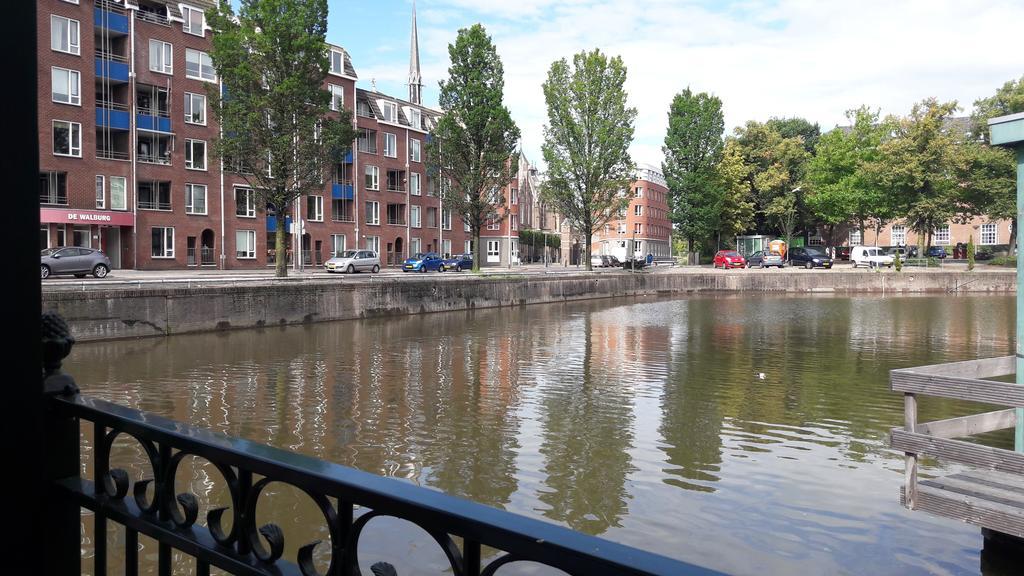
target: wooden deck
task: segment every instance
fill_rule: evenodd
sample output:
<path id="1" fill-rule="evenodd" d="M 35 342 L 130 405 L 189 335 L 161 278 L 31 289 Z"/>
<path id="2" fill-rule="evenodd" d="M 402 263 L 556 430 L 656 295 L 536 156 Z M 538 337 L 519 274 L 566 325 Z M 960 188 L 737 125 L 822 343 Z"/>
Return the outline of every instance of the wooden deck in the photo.
<path id="1" fill-rule="evenodd" d="M 905 427 L 891 430 L 891 447 L 906 453 L 905 482 L 901 490 L 901 503 L 909 509 L 920 510 L 970 523 L 1001 534 L 1024 539 L 1024 454 L 956 439 L 1017 426 L 1019 408 L 1024 408 L 1024 387 L 984 379 L 1015 373 L 1015 358 L 1005 357 L 897 370 L 891 372 L 892 389 L 905 395 Z M 1013 407 L 1005 410 L 925 423 L 917 423 L 917 396 L 933 396 L 973 401 Z M 944 461 L 967 465 L 968 469 L 948 476 L 924 480 L 918 480 L 918 460 L 923 453 Z"/>

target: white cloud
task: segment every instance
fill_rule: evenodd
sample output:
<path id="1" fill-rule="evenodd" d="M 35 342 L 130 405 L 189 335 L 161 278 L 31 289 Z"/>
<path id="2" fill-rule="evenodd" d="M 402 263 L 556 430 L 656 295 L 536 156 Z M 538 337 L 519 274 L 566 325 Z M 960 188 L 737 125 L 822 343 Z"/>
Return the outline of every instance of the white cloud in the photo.
<path id="1" fill-rule="evenodd" d="M 732 2 L 661 0 L 440 0 L 419 3 L 421 53 L 428 96 L 448 67 L 447 43 L 454 41 L 457 29 L 479 21 L 489 29 L 506 70 L 506 102 L 522 131 L 526 155 L 538 162 L 546 113 L 540 86 L 552 61 L 596 46 L 609 54 L 622 56 L 629 70 L 630 103 L 638 109 L 634 161 L 659 163 L 668 107 L 673 95 L 686 87 L 715 94 L 722 98 L 728 130 L 749 120 L 764 120 L 773 116 L 803 116 L 827 129 L 844 121 L 844 111 L 865 104 L 893 114 L 905 114 L 913 103 L 931 95 L 943 100 L 957 99 L 967 112 L 975 99 L 992 94 L 1004 81 L 1024 75 L 1019 55 L 1020 22 L 1024 21 L 1024 3 L 1010 0 L 909 0 L 865 0 L 855 3 L 833 0 L 748 0 Z M 379 62 L 368 72 L 404 84 L 407 67 L 396 60 L 389 70 Z M 362 79 L 371 77 L 357 65 Z"/>

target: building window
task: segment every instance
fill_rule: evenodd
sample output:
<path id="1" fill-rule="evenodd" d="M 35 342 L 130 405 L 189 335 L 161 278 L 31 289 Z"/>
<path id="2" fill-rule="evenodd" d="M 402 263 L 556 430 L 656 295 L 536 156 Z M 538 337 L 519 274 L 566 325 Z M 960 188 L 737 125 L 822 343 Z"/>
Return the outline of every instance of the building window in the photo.
<path id="1" fill-rule="evenodd" d="M 59 205 L 68 205 L 67 192 L 67 173 L 61 172 L 40 172 L 39 187 L 38 192 L 40 204 Z"/>
<path id="2" fill-rule="evenodd" d="M 53 155 L 64 156 L 81 157 L 82 153 L 82 143 L 81 124 L 79 123 L 57 120 L 52 121 Z"/>
<path id="3" fill-rule="evenodd" d="M 409 114 L 410 125 L 414 128 L 418 130 L 422 130 L 422 115 L 420 110 L 413 108 L 408 108 Z"/>
<path id="4" fill-rule="evenodd" d="M 934 243 L 937 245 L 946 245 L 950 244 L 950 230 L 948 225 L 942 225 L 944 226 L 937 227 L 934 232 Z"/>
<path id="5" fill-rule="evenodd" d="M 160 73 L 169 74 L 173 74 L 173 49 L 172 44 L 152 39 L 149 42 L 149 56 L 150 70 Z"/>
<path id="6" fill-rule="evenodd" d="M 80 74 L 78 71 L 55 67 L 51 67 L 51 96 L 53 102 L 75 105 L 81 105 L 80 82 Z"/>
<path id="7" fill-rule="evenodd" d="M 500 241 L 496 240 L 487 240 L 487 251 L 486 253 L 488 262 L 495 262 L 499 261 L 500 255 Z"/>
<path id="8" fill-rule="evenodd" d="M 255 194 L 253 189 L 240 187 L 235 189 L 236 216 L 248 218 L 254 218 L 256 214 L 255 207 Z"/>
<path id="9" fill-rule="evenodd" d="M 49 224 L 42 224 L 40 227 L 40 249 L 47 249 L 51 247 L 50 244 Z"/>
<path id="10" fill-rule="evenodd" d="M 388 133 L 384 133 L 384 155 L 388 157 L 397 158 L 397 138 L 395 134 Z"/>
<path id="11" fill-rule="evenodd" d="M 902 225 L 894 225 L 891 229 L 891 244 L 894 246 L 906 246 L 906 227 Z"/>
<path id="12" fill-rule="evenodd" d="M 334 111 L 341 111 L 344 107 L 344 87 L 331 84 L 328 85 L 331 98 L 330 103 L 330 109 Z"/>
<path id="13" fill-rule="evenodd" d="M 472 254 L 473 253 L 473 249 L 472 240 L 466 240 L 464 244 L 464 253 Z"/>
<path id="14" fill-rule="evenodd" d="M 638 198 L 643 198 L 644 191 L 644 187 L 639 186 L 635 188 L 635 197 Z"/>
<path id="15" fill-rule="evenodd" d="M 358 100 L 356 106 L 356 113 L 358 116 L 372 118 L 372 114 L 371 109 L 368 102 L 364 100 Z"/>
<path id="16" fill-rule="evenodd" d="M 186 77 L 189 78 L 213 82 L 216 82 L 216 74 L 213 66 L 211 57 L 205 52 L 192 49 L 186 49 Z"/>
<path id="17" fill-rule="evenodd" d="M 421 196 L 421 178 L 420 174 L 416 173 L 409 173 L 409 190 L 411 195 L 416 196 Z"/>
<path id="18" fill-rule="evenodd" d="M 96 209 L 105 209 L 105 176 L 101 175 L 95 176 Z"/>
<path id="19" fill-rule="evenodd" d="M 861 234 L 859 229 L 854 229 L 849 231 L 849 246 L 857 246 L 862 244 L 862 239 Z"/>
<path id="20" fill-rule="evenodd" d="M 56 237 L 57 241 L 55 245 L 59 247 L 67 245 L 66 236 L 66 224 L 60 224 L 56 226 Z"/>
<path id="21" fill-rule="evenodd" d="M 184 17 L 183 30 L 186 33 L 199 36 L 204 36 L 204 15 L 203 11 L 186 5 L 181 5 L 182 16 Z"/>
<path id="22" fill-rule="evenodd" d="M 380 217 L 379 202 L 373 201 L 367 201 L 365 205 L 366 218 L 365 223 L 372 225 L 378 225 L 380 222 Z"/>
<path id="23" fill-rule="evenodd" d="M 380 241 L 379 236 L 366 236 L 365 239 L 364 249 L 373 251 L 375 255 L 379 255 Z"/>
<path id="24" fill-rule="evenodd" d="M 500 224 L 497 220 L 489 219 L 486 223 L 486 229 L 490 231 L 495 231 L 500 229 Z"/>
<path id="25" fill-rule="evenodd" d="M 642 216 L 643 214 L 643 206 L 641 205 L 635 205 L 634 208 L 634 215 L 637 216 Z"/>
<path id="26" fill-rule="evenodd" d="M 379 190 L 379 168 L 375 166 L 367 165 L 365 169 L 365 189 L 370 190 Z"/>
<path id="27" fill-rule="evenodd" d="M 442 242 L 442 248 L 441 248 L 443 256 L 447 258 L 451 257 L 451 239 L 444 239 Z"/>
<path id="28" fill-rule="evenodd" d="M 206 141 L 185 139 L 185 166 L 187 169 L 200 170 L 206 170 L 207 166 L 206 159 Z"/>
<path id="29" fill-rule="evenodd" d="M 204 95 L 185 92 L 185 104 L 184 105 L 185 115 L 185 122 L 191 124 L 206 125 L 206 96 Z"/>
<path id="30" fill-rule="evenodd" d="M 145 210 L 154 210 L 171 211 L 171 199 L 170 182 L 160 182 L 146 181 L 138 183 L 138 208 Z"/>
<path id="31" fill-rule="evenodd" d="M 174 227 L 154 227 L 152 230 L 152 247 L 151 254 L 153 258 L 174 258 Z"/>
<path id="32" fill-rule="evenodd" d="M 323 197 L 318 195 L 307 196 L 307 220 L 318 222 L 323 222 Z"/>
<path id="33" fill-rule="evenodd" d="M 626 223 L 621 221 L 618 225 L 618 230 L 616 231 L 620 234 L 625 234 L 626 232 Z"/>
<path id="34" fill-rule="evenodd" d="M 344 75 L 344 52 L 340 50 L 332 48 L 331 51 L 331 65 L 330 72 L 335 75 Z"/>
<path id="35" fill-rule="evenodd" d="M 383 117 L 382 120 L 388 122 L 397 123 L 397 105 L 392 102 L 381 102 L 381 109 Z"/>
<path id="36" fill-rule="evenodd" d="M 410 151 L 410 161 L 417 162 L 421 162 L 421 141 L 414 139 L 409 139 Z"/>
<path id="37" fill-rule="evenodd" d="M 76 55 L 80 55 L 80 45 L 79 22 L 65 17 L 51 15 L 51 46 L 52 50 Z"/>
<path id="38" fill-rule="evenodd" d="M 511 230 L 518 230 L 518 226 L 517 215 L 512 214 L 514 215 L 510 215 L 510 220 Z"/>
<path id="39" fill-rule="evenodd" d="M 634 228 L 634 234 L 642 234 L 642 224 L 640 223 L 635 223 Z"/>
<path id="40" fill-rule="evenodd" d="M 410 207 L 410 223 L 411 227 L 416 228 L 421 228 L 421 207 L 415 205 Z M 413 251 L 418 252 L 419 250 Z"/>
<path id="41" fill-rule="evenodd" d="M 110 176 L 110 206 L 112 210 L 127 210 L 126 177 L 114 176 Z"/>
<path id="42" fill-rule="evenodd" d="M 422 252 L 422 242 L 420 238 L 410 238 L 410 254 L 416 254 Z"/>
<path id="43" fill-rule="evenodd" d="M 186 214 L 207 215 L 207 186 L 194 184 L 186 184 Z"/>
<path id="44" fill-rule="evenodd" d="M 432 207 L 428 207 L 426 211 L 426 228 L 433 228 L 437 226 L 437 208 Z"/>
<path id="45" fill-rule="evenodd" d="M 357 147 L 359 151 L 373 154 L 377 154 L 377 133 L 375 130 L 361 129 L 357 138 Z"/>
<path id="46" fill-rule="evenodd" d="M 981 245 L 994 245 L 998 243 L 997 232 L 997 223 L 986 223 L 981 225 L 981 234 L 980 241 Z"/>
<path id="47" fill-rule="evenodd" d="M 518 192 L 516 188 L 512 187 L 509 194 L 509 201 L 511 205 L 518 205 Z"/>
<path id="48" fill-rule="evenodd" d="M 75 246 L 89 248 L 91 247 L 91 241 L 90 226 L 83 226 L 75 225 L 73 228 L 73 245 Z"/>
<path id="49" fill-rule="evenodd" d="M 448 208 L 441 211 L 441 228 L 444 230 L 451 230 L 451 212 Z"/>
<path id="50" fill-rule="evenodd" d="M 256 251 L 256 233 L 252 230 L 238 230 L 236 233 L 236 258 L 241 259 L 255 259 Z"/>
<path id="51" fill-rule="evenodd" d="M 346 235 L 332 234 L 331 237 L 331 257 L 339 257 L 346 249 Z"/>

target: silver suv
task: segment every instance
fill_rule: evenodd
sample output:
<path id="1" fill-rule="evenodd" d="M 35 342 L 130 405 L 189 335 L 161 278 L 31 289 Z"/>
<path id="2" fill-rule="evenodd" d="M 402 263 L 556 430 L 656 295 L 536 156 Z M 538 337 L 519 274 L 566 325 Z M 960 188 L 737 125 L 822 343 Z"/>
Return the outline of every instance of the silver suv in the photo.
<path id="1" fill-rule="evenodd" d="M 332 273 L 341 271 L 351 273 L 363 270 L 368 270 L 374 273 L 380 272 L 380 261 L 378 255 L 373 250 L 349 250 L 329 259 L 324 265 L 327 272 Z"/>
<path id="2" fill-rule="evenodd" d="M 45 279 L 52 275 L 61 274 L 72 274 L 79 279 L 90 273 L 97 278 L 104 278 L 109 272 L 111 265 L 110 259 L 101 251 L 88 248 L 76 247 L 59 247 L 41 250 L 41 278 Z"/>

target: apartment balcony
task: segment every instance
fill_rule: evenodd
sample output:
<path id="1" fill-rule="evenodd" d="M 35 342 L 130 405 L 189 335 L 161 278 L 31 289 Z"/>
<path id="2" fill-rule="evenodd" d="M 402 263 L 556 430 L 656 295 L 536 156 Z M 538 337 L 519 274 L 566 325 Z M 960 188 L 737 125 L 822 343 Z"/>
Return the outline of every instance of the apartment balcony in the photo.
<path id="1" fill-rule="evenodd" d="M 127 35 L 130 31 L 129 20 L 126 14 L 123 6 L 109 0 L 96 0 L 94 11 L 94 24 L 97 30 L 102 29 L 109 33 L 115 33 Z"/>
<path id="2" fill-rule="evenodd" d="M 156 111 L 150 111 L 154 113 L 136 113 L 136 127 L 140 130 L 155 132 L 171 133 L 171 123 L 170 118 Z"/>
<path id="3" fill-rule="evenodd" d="M 96 104 L 96 126 L 106 128 L 117 130 L 130 130 L 130 113 L 127 104 L 123 104 L 114 102 L 99 100 Z"/>
<path id="4" fill-rule="evenodd" d="M 98 80 L 103 79 L 111 82 L 120 83 L 127 83 L 129 80 L 129 66 L 126 57 L 114 53 L 97 50 L 95 54 L 95 73 Z"/>
<path id="5" fill-rule="evenodd" d="M 352 181 L 343 181 L 341 182 L 336 182 L 332 184 L 332 198 L 340 200 L 350 200 L 354 199 L 354 189 Z"/>

